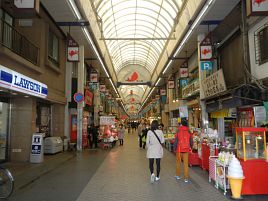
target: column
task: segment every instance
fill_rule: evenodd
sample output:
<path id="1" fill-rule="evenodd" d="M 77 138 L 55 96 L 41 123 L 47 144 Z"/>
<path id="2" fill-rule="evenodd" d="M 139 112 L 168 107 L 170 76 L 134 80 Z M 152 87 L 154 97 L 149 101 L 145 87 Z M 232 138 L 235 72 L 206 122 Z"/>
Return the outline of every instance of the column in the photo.
<path id="1" fill-rule="evenodd" d="M 78 80 L 77 92 L 80 93 L 84 94 L 84 46 L 80 45 L 79 48 L 79 54 L 78 71 Z M 83 108 L 84 102 L 79 102 L 81 103 L 77 103 L 77 151 L 82 151 L 82 131 L 83 113 Z"/>
<path id="2" fill-rule="evenodd" d="M 201 116 L 202 117 L 201 126 L 203 128 L 208 128 L 209 123 L 208 120 L 208 113 L 206 111 L 206 106 L 205 101 L 201 100 L 204 99 L 204 93 L 203 89 L 202 82 L 205 77 L 205 72 L 206 71 L 202 72 L 200 64 L 200 44 L 203 40 L 205 38 L 205 34 L 199 34 L 198 37 L 198 57 L 199 75 L 200 93 L 200 98 Z"/>

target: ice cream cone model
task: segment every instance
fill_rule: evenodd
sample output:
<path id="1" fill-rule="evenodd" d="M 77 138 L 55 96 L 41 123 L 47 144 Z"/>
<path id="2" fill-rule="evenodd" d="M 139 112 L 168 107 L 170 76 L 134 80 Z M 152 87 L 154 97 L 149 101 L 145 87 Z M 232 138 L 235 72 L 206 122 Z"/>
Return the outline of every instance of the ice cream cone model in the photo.
<path id="1" fill-rule="evenodd" d="M 231 187 L 232 197 L 234 199 L 242 199 L 241 195 L 242 185 L 244 177 L 240 178 L 233 178 L 229 176 L 227 178 L 229 179 L 230 187 Z"/>
<path id="2" fill-rule="evenodd" d="M 232 194 L 232 198 L 235 199 L 241 199 L 241 193 L 243 180 L 245 177 L 244 178 L 242 167 L 238 159 L 234 156 L 233 157 L 229 165 L 228 171 L 228 175 L 227 177 L 229 180 L 230 185 Z"/>

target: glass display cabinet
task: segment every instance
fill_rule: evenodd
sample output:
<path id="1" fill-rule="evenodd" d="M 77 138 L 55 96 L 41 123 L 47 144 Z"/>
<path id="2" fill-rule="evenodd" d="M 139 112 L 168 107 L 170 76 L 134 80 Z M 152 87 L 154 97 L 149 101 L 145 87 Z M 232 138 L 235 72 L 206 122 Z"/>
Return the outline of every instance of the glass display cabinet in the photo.
<path id="1" fill-rule="evenodd" d="M 237 157 L 240 159 L 244 161 L 248 160 L 257 159 L 265 159 L 266 147 L 266 135 L 265 133 L 266 129 L 264 128 L 246 127 L 242 127 L 240 128 L 236 128 L 236 137 Z"/>

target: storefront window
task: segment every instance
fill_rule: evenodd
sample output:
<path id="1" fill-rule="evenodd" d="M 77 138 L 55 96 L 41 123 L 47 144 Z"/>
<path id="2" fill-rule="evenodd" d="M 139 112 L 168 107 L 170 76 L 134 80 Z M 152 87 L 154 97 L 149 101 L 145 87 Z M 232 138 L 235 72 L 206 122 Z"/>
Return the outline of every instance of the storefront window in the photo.
<path id="1" fill-rule="evenodd" d="M 36 127 L 38 132 L 45 133 L 45 135 L 46 137 L 51 136 L 50 130 L 51 124 L 51 106 L 49 104 L 41 103 L 37 103 L 37 112 Z"/>
<path id="2" fill-rule="evenodd" d="M 7 159 L 8 141 L 9 132 L 8 128 L 9 110 L 9 105 L 8 103 L 0 102 L 0 162 L 8 160 Z"/>

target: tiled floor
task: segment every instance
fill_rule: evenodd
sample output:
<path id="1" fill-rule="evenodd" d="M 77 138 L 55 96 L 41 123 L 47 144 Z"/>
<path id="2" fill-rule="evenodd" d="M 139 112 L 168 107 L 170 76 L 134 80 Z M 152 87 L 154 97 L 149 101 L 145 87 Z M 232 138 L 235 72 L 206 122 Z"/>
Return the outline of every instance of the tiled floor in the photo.
<path id="1" fill-rule="evenodd" d="M 138 135 L 137 134 L 127 134 L 125 138 L 124 146 L 117 145 L 110 150 L 84 150 L 83 153 L 77 153 L 75 157 L 63 163 L 54 169 L 43 175 L 39 178 L 19 189 L 11 196 L 10 201 L 76 201 L 145 201 L 197 201 L 228 201 L 230 196 L 229 194 L 225 197 L 222 191 L 215 188 L 213 184 L 208 182 L 208 173 L 197 166 L 190 168 L 190 184 L 175 180 L 174 176 L 175 168 L 175 155 L 165 150 L 161 165 L 160 181 L 151 184 L 148 161 L 146 158 L 146 150 L 138 148 Z M 268 196 L 246 196 L 244 201 L 268 201 Z M 45 167 L 50 160 L 46 160 L 44 164 L 38 164 Z M 27 168 L 29 173 L 32 173 L 31 168 Z"/>
<path id="2" fill-rule="evenodd" d="M 148 165 L 148 161 L 146 158 L 146 150 L 140 149 L 138 148 L 137 135 L 131 134 L 126 137 L 124 146 L 122 147 L 118 146 L 110 151 L 110 152 L 95 174 L 87 184 L 77 200 L 80 201 L 97 201 L 113 201 L 117 200 L 140 201 L 146 200 L 147 201 L 158 201 L 162 200 L 171 201 L 175 200 L 188 201 L 194 200 L 205 201 L 219 201 L 228 200 L 221 192 L 216 189 L 201 175 L 190 169 L 190 183 L 185 183 L 182 181 L 177 181 L 174 179 L 175 163 L 175 158 L 173 154 L 165 150 L 164 157 L 161 162 L 161 166 L 160 181 L 150 184 L 150 175 Z"/>

